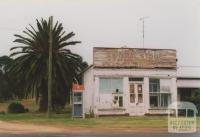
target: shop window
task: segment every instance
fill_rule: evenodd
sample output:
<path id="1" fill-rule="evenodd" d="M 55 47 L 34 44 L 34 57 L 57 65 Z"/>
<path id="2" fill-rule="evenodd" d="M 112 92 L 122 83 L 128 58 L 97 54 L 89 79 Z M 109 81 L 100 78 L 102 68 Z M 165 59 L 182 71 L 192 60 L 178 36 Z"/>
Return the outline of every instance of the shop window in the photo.
<path id="1" fill-rule="evenodd" d="M 107 93 L 112 93 L 117 91 L 119 92 L 123 92 L 123 79 L 121 78 L 100 78 L 99 89 L 100 92 Z"/>

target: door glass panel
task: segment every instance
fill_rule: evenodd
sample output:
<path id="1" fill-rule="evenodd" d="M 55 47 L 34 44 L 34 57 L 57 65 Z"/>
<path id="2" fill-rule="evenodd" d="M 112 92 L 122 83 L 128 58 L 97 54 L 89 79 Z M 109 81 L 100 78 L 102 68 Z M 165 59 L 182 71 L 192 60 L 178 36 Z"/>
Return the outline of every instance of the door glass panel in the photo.
<path id="1" fill-rule="evenodd" d="M 121 96 L 119 96 L 119 107 L 123 107 L 123 97 Z"/>
<path id="2" fill-rule="evenodd" d="M 138 84 L 137 88 L 138 86 L 138 103 L 143 103 L 143 99 L 142 86 L 141 84 Z"/>
<path id="3" fill-rule="evenodd" d="M 135 89 L 134 84 L 131 84 L 130 87 L 130 103 L 135 103 L 135 97 L 136 99 L 135 94 Z"/>
<path id="4" fill-rule="evenodd" d="M 135 94 L 130 94 L 130 103 L 135 103 Z"/>
<path id="5" fill-rule="evenodd" d="M 142 84 L 136 84 L 138 83 L 134 84 L 130 84 L 130 103 L 143 103 L 143 88 Z"/>
<path id="6" fill-rule="evenodd" d="M 135 93 L 134 85 L 130 85 L 130 93 Z"/>
<path id="7" fill-rule="evenodd" d="M 143 95 L 142 94 L 138 94 L 138 103 L 143 103 Z"/>

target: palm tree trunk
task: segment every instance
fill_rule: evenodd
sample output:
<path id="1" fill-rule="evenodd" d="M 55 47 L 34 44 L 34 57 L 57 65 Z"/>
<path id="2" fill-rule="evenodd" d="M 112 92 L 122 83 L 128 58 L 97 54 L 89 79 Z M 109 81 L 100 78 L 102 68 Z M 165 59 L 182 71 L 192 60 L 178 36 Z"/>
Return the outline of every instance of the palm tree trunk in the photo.
<path id="1" fill-rule="evenodd" d="M 52 109 L 52 34 L 53 22 L 53 18 L 51 15 L 50 20 L 50 24 L 49 39 L 49 55 L 48 66 L 49 64 L 48 69 L 48 104 L 47 117 L 50 117 Z"/>
<path id="2" fill-rule="evenodd" d="M 39 112 L 47 112 L 48 104 L 48 100 L 47 95 L 45 96 L 41 96 L 40 100 L 39 101 Z"/>
<path id="3" fill-rule="evenodd" d="M 39 99 L 39 112 L 47 112 L 48 106 L 48 93 L 47 86 L 47 82 L 46 81 L 48 80 L 43 79 L 42 84 L 40 88 L 41 89 L 37 89 L 42 91 L 39 92 L 41 93 Z"/>

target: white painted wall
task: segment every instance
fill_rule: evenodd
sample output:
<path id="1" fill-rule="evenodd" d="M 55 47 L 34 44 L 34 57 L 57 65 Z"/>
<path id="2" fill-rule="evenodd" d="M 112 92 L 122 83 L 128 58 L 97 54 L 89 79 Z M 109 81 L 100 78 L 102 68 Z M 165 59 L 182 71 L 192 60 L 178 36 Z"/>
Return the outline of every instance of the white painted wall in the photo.
<path id="1" fill-rule="evenodd" d="M 116 77 L 121 76 L 125 76 L 129 77 L 130 76 L 135 77 L 133 76 L 138 77 L 148 77 L 165 78 L 171 78 L 176 77 L 176 70 L 172 70 L 156 69 L 105 69 L 95 68 L 94 71 L 94 75 L 97 76 L 105 76 L 109 77 L 112 76 Z"/>
<path id="2" fill-rule="evenodd" d="M 93 96 L 95 92 L 94 91 L 94 87 L 95 83 L 94 85 L 93 74 L 93 68 L 92 68 L 88 69 L 88 70 L 84 72 L 83 80 L 85 91 L 84 89 L 83 96 L 83 116 L 86 112 L 86 114 L 89 114 L 91 108 L 92 110 L 93 108 L 94 97 Z"/>
<path id="3" fill-rule="evenodd" d="M 144 102 L 145 105 L 144 108 L 145 106 L 144 110 L 145 108 L 144 113 L 148 113 L 148 109 L 150 108 L 149 97 L 149 77 L 144 77 L 144 91 L 142 92 L 146 93 L 144 95 Z"/>
<path id="4" fill-rule="evenodd" d="M 115 114 L 132 113 L 131 111 L 136 111 L 140 112 L 139 115 L 142 115 L 149 112 L 149 78 L 158 78 L 160 79 L 161 87 L 166 90 L 167 87 L 169 87 L 169 91 L 172 95 L 172 101 L 176 101 L 177 99 L 177 95 L 176 74 L 176 70 L 146 69 L 105 69 L 95 68 L 91 68 L 85 72 L 84 77 L 84 84 L 85 88 L 84 97 L 84 113 L 89 113 L 90 108 L 91 109 L 93 110 L 95 114 L 99 115 L 100 114 Z M 123 108 L 125 108 L 125 111 L 119 110 L 121 111 L 115 111 L 117 110 L 102 112 L 104 111 L 99 111 L 99 109 L 106 109 L 113 108 L 112 102 L 113 100 L 113 95 L 110 93 L 100 93 L 99 90 L 99 78 L 102 77 L 112 77 L 110 78 L 116 77 L 123 78 L 123 104 L 124 104 Z M 131 77 L 142 77 L 144 78 L 143 89 L 143 97 L 144 103 L 139 106 L 141 107 L 137 107 L 135 108 L 128 102 L 130 102 L 129 93 L 129 83 L 128 78 Z M 131 109 L 132 106 L 132 110 Z"/>
<path id="5" fill-rule="evenodd" d="M 180 88 L 200 88 L 200 80 L 177 80 L 177 87 Z"/>
<path id="6" fill-rule="evenodd" d="M 176 78 L 172 78 L 172 82 L 171 85 L 172 83 L 171 87 L 172 99 L 172 103 L 177 101 L 177 85 Z"/>

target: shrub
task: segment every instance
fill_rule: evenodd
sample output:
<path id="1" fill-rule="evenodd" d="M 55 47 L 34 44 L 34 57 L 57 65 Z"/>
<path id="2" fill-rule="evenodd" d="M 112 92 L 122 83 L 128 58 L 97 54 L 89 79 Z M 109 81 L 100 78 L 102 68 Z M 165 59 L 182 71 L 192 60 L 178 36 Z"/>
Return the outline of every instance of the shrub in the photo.
<path id="1" fill-rule="evenodd" d="M 28 111 L 28 110 L 27 108 L 26 110 L 22 104 L 17 102 L 12 102 L 14 103 L 9 104 L 8 109 L 8 113 L 24 113 Z"/>
<path id="2" fill-rule="evenodd" d="M 29 112 L 29 109 L 27 108 L 25 108 L 25 112 Z"/>
<path id="3" fill-rule="evenodd" d="M 0 111 L 0 115 L 5 115 L 6 114 L 5 111 Z"/>

